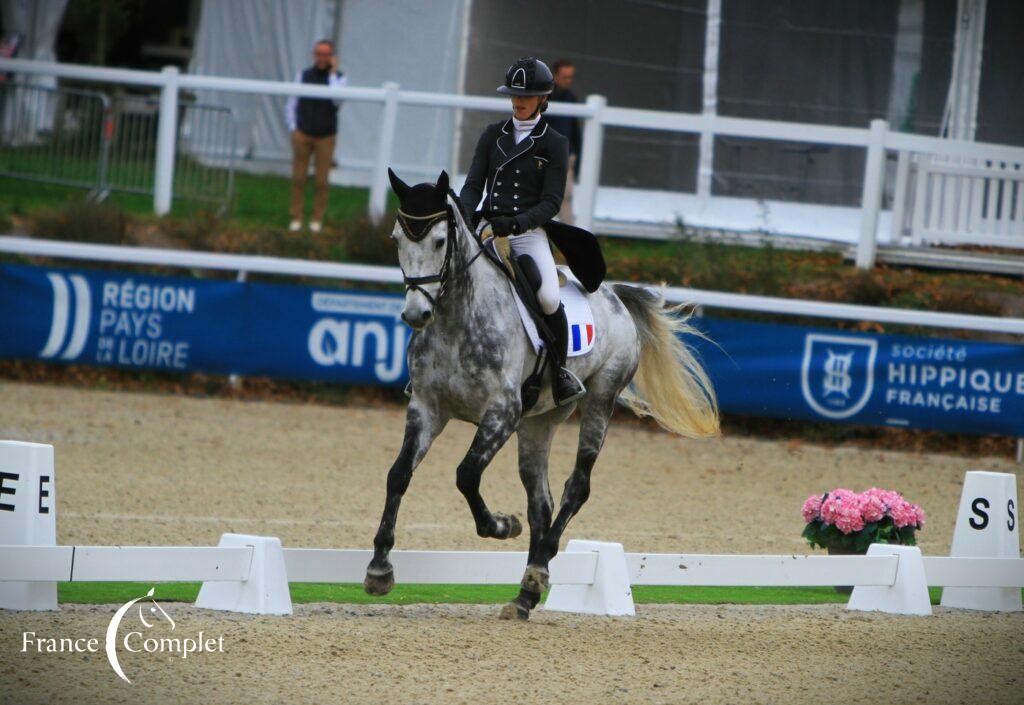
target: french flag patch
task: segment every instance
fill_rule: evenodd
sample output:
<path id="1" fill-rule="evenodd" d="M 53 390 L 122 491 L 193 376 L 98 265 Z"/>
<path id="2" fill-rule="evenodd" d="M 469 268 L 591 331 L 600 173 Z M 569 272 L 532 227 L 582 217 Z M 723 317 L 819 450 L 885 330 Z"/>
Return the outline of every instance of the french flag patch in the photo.
<path id="1" fill-rule="evenodd" d="M 570 352 L 577 353 L 583 352 L 591 347 L 593 342 L 594 328 L 593 324 L 589 323 L 585 324 L 573 323 L 570 327 L 571 347 Z"/>

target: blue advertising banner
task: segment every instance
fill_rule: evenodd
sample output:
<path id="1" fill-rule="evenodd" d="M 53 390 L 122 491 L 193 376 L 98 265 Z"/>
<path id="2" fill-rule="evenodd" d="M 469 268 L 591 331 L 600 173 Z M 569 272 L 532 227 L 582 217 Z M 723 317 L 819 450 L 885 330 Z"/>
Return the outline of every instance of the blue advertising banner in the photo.
<path id="1" fill-rule="evenodd" d="M 299 286 L 214 281 L 91 270 L 5 265 L 0 266 L 0 357 L 45 360 L 152 369 L 313 379 L 359 384 L 402 386 L 407 379 L 405 353 L 410 331 L 399 318 L 404 298 L 395 294 L 342 291 Z M 704 317 L 696 322 L 714 342 L 691 340 L 700 350 L 724 411 L 751 415 L 1024 436 L 1024 346 L 852 332 Z"/>
<path id="2" fill-rule="evenodd" d="M 7 265 L 0 267 L 0 356 L 163 370 L 286 377 L 364 384 L 404 385 L 407 378 L 405 352 L 409 330 L 399 318 L 404 299 L 396 294 L 347 292 L 295 286 L 214 281 L 91 270 L 75 270 Z"/>
<path id="3" fill-rule="evenodd" d="M 715 342 L 696 341 L 725 411 L 752 415 L 932 429 L 983 434 L 1024 435 L 1024 346 L 853 332 L 731 320 L 704 318 L 696 324 Z"/>

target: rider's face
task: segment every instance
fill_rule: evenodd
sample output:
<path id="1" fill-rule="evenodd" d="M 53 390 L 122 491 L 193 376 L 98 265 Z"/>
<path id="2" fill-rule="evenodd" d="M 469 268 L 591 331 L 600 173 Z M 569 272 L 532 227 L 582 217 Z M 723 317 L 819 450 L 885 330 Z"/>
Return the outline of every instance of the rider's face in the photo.
<path id="1" fill-rule="evenodd" d="M 542 98 L 541 96 L 512 96 L 511 100 L 515 117 L 520 120 L 526 120 L 531 118 L 537 110 Z"/>

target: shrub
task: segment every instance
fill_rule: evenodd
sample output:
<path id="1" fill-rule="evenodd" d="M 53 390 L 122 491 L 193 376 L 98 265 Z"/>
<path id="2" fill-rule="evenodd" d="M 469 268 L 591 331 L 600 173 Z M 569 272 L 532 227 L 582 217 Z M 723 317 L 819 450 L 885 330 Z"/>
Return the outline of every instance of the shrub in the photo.
<path id="1" fill-rule="evenodd" d="M 338 228 L 338 238 L 349 261 L 371 264 L 394 266 L 398 264 L 397 250 L 389 235 L 395 221 L 392 214 L 387 214 L 380 225 L 375 226 L 365 219 L 361 219 L 344 224 Z"/>
<path id="2" fill-rule="evenodd" d="M 56 211 L 42 211 L 35 214 L 30 227 L 31 234 L 36 238 L 111 244 L 125 244 L 127 237 L 127 219 L 119 209 L 107 203 L 97 203 L 83 199 L 74 199 Z"/>

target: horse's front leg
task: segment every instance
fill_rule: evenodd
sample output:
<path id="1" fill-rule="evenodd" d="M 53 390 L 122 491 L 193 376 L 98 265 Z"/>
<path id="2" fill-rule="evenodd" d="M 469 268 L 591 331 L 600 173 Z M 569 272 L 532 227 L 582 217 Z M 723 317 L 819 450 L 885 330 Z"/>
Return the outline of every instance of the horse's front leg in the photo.
<path id="1" fill-rule="evenodd" d="M 479 491 L 482 474 L 489 463 L 515 430 L 521 417 L 521 404 L 517 389 L 495 403 L 484 413 L 468 452 L 457 468 L 456 485 L 466 499 L 473 516 L 478 536 L 502 539 L 514 538 L 522 532 L 522 524 L 516 516 L 490 512 Z"/>
<path id="2" fill-rule="evenodd" d="M 387 481 L 386 499 L 381 521 L 374 540 L 375 550 L 364 580 L 364 588 L 367 593 L 378 596 L 388 594 L 394 586 L 393 568 L 388 559 L 389 554 L 394 545 L 396 520 L 402 498 L 409 485 L 413 472 L 426 453 L 433 441 L 443 428 L 447 421 L 414 400 L 407 410 L 405 434 L 401 450 L 388 474 Z"/>

